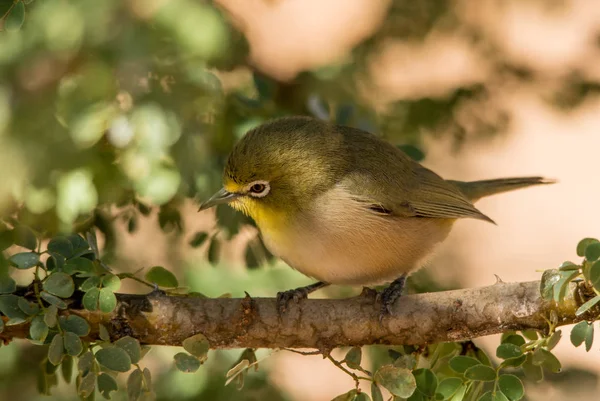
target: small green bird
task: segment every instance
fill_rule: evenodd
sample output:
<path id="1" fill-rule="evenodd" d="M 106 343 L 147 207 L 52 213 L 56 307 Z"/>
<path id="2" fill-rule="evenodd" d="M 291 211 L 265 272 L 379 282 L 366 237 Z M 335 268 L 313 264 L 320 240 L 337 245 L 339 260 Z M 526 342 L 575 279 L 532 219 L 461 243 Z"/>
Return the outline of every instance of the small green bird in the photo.
<path id="1" fill-rule="evenodd" d="M 359 129 L 336 125 L 308 117 L 285 117 L 268 122 L 248 132 L 234 147 L 227 161 L 223 177 L 224 187 L 200 206 L 200 211 L 225 202 L 248 215 L 256 222 L 267 248 L 296 270 L 319 281 L 309 286 L 278 293 L 278 306 L 283 312 L 289 301 L 304 298 L 311 292 L 330 284 L 374 285 L 392 282 L 380 295 L 383 316 L 390 313 L 390 307 L 400 295 L 408 273 L 424 264 L 436 246 L 447 237 L 455 220 L 461 218 L 474 218 L 494 223 L 491 219 L 473 206 L 473 202 L 483 197 L 528 186 L 554 182 L 540 177 L 507 178 L 470 182 L 445 180 L 410 158 L 395 146 Z"/>

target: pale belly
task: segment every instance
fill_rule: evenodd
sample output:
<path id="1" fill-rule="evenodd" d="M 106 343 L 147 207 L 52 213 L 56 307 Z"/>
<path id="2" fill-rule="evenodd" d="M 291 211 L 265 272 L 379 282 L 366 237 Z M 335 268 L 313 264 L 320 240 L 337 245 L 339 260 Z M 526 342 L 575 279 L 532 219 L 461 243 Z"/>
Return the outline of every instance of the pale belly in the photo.
<path id="1" fill-rule="evenodd" d="M 295 269 L 306 275 L 331 284 L 364 285 L 375 285 L 392 281 L 402 275 L 422 266 L 433 252 L 436 246 L 446 238 L 452 227 L 453 220 L 408 217 L 406 218 L 383 216 L 367 212 L 363 209 L 344 208 L 343 213 L 323 213 L 298 219 L 295 223 L 281 227 L 276 230 L 263 229 L 262 234 L 266 245 L 272 253 L 278 256 Z"/>

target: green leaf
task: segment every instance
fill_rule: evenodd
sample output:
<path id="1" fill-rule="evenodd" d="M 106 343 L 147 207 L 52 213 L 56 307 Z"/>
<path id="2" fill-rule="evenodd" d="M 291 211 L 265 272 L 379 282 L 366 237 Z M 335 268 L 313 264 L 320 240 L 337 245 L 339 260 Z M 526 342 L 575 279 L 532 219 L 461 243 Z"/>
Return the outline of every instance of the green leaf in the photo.
<path id="1" fill-rule="evenodd" d="M 138 401 L 142 395 L 143 385 L 143 375 L 141 371 L 135 368 L 129 376 L 127 382 L 127 393 L 129 401 Z"/>
<path id="2" fill-rule="evenodd" d="M 522 332 L 523 336 L 529 340 L 534 341 L 538 339 L 538 333 L 537 331 L 533 329 L 528 329 L 530 330 L 523 330 Z"/>
<path id="3" fill-rule="evenodd" d="M 104 325 L 103 324 L 99 324 L 99 336 L 101 340 L 105 341 L 110 342 L 110 335 L 108 331 Z"/>
<path id="4" fill-rule="evenodd" d="M 73 366 L 73 357 L 69 356 L 65 356 L 61 364 L 61 371 L 63 378 L 64 379 L 66 383 L 70 383 L 72 378 Z"/>
<path id="5" fill-rule="evenodd" d="M 48 327 L 55 327 L 58 321 L 57 315 L 58 311 L 58 309 L 56 305 L 51 305 L 45 310 L 44 315 L 44 321 Z"/>
<path id="6" fill-rule="evenodd" d="M 93 369 L 94 365 L 95 358 L 94 354 L 90 351 L 88 351 L 81 355 L 78 359 L 78 371 L 80 372 L 81 376 L 85 376 L 86 375 Z"/>
<path id="7" fill-rule="evenodd" d="M 130 357 L 131 363 L 135 364 L 139 362 L 141 357 L 141 348 L 138 340 L 128 336 L 120 338 L 113 344 L 118 347 L 123 349 Z"/>
<path id="8" fill-rule="evenodd" d="M 65 262 L 65 257 L 60 254 L 53 252 L 49 252 L 49 256 L 50 256 L 47 260 L 47 269 L 51 271 L 57 270 L 60 271 L 64 268 Z"/>
<path id="9" fill-rule="evenodd" d="M 18 301 L 18 305 L 19 307 L 26 315 L 31 316 L 38 314 L 40 309 L 38 304 L 27 301 L 25 298 L 19 296 Z"/>
<path id="10" fill-rule="evenodd" d="M 589 272 L 589 280 L 590 282 L 597 291 L 600 291 L 600 261 L 597 261 L 590 267 Z"/>
<path id="11" fill-rule="evenodd" d="M 588 245 L 585 250 L 585 259 L 591 262 L 598 260 L 600 257 L 600 244 L 599 242 L 595 242 Z"/>
<path id="12" fill-rule="evenodd" d="M 63 298 L 68 298 L 74 293 L 75 287 L 73 280 L 71 276 L 65 273 L 61 272 L 56 272 L 51 274 L 44 282 L 43 286 L 44 290 L 53 295 Z"/>
<path id="13" fill-rule="evenodd" d="M 21 0 L 13 5 L 12 9 L 5 18 L 4 23 L 4 29 L 7 31 L 18 31 L 24 23 L 25 17 L 25 6 Z"/>
<path id="14" fill-rule="evenodd" d="M 110 313 L 116 308 L 117 302 L 116 296 L 114 294 L 109 288 L 102 288 L 100 291 L 98 300 L 99 308 L 102 312 L 106 313 Z"/>
<path id="15" fill-rule="evenodd" d="M 146 281 L 156 284 L 161 287 L 172 288 L 178 287 L 178 282 L 176 278 L 173 273 L 161 266 L 154 266 L 146 273 L 145 277 Z"/>
<path id="16" fill-rule="evenodd" d="M 182 344 L 184 349 L 192 355 L 198 358 L 202 364 L 207 358 L 207 354 L 210 348 L 210 345 L 208 340 L 203 334 L 200 333 L 185 339 Z"/>
<path id="17" fill-rule="evenodd" d="M 525 340 L 521 335 L 515 334 L 510 334 L 503 338 L 501 342 L 502 342 L 502 344 L 506 343 L 513 344 L 519 347 L 525 344 Z"/>
<path id="18" fill-rule="evenodd" d="M 175 365 L 178 370 L 187 373 L 192 373 L 198 370 L 201 364 L 201 362 L 195 357 L 187 353 L 181 352 L 174 356 Z"/>
<path id="19" fill-rule="evenodd" d="M 83 346 L 81 341 L 78 335 L 72 332 L 64 332 L 64 347 L 68 355 L 73 356 L 77 356 L 83 351 Z"/>
<path id="20" fill-rule="evenodd" d="M 115 275 L 110 273 L 106 273 L 102 278 L 102 286 L 109 289 L 114 292 L 118 291 L 120 288 L 121 284 L 121 280 Z"/>
<path id="21" fill-rule="evenodd" d="M 450 378 L 446 378 L 441 381 L 438 386 L 436 392 L 442 395 L 442 399 L 446 400 L 453 396 L 456 392 L 463 384 L 461 378 L 451 377 Z"/>
<path id="22" fill-rule="evenodd" d="M 1 312 L 10 319 L 16 319 L 14 318 L 22 319 L 26 319 L 27 315 L 23 312 L 19 306 L 19 297 L 13 294 L 6 295 L 0 295 L 0 312 Z"/>
<path id="23" fill-rule="evenodd" d="M 77 273 L 92 273 L 94 270 L 94 266 L 92 261 L 86 258 L 80 257 L 76 257 L 67 261 L 64 266 L 63 269 L 64 272 L 70 275 Z"/>
<path id="24" fill-rule="evenodd" d="M 102 395 L 106 399 L 110 399 L 111 394 L 110 393 L 119 389 L 116 381 L 113 377 L 106 373 L 101 373 L 97 379 L 97 384 L 98 390 Z"/>
<path id="25" fill-rule="evenodd" d="M 50 304 L 55 306 L 60 309 L 65 309 L 67 308 L 67 304 L 61 299 L 45 291 L 41 291 L 40 294 L 41 298 L 43 299 Z"/>
<path id="26" fill-rule="evenodd" d="M 591 349 L 593 343 L 594 335 L 594 328 L 592 324 L 590 326 L 590 331 L 589 329 L 585 338 L 586 352 L 589 352 Z"/>
<path id="27" fill-rule="evenodd" d="M 189 243 L 192 247 L 196 248 L 201 246 L 206 240 L 208 237 L 208 233 L 204 232 L 197 232 L 194 236 L 190 241 Z"/>
<path id="28" fill-rule="evenodd" d="M 507 398 L 511 401 L 517 401 L 521 399 L 524 395 L 524 389 L 521 380 L 517 377 L 511 374 L 502 374 L 498 379 L 498 387 Z"/>
<path id="29" fill-rule="evenodd" d="M 542 278 L 540 284 L 540 292 L 544 300 L 552 300 L 554 295 L 554 286 L 561 278 L 559 270 L 551 269 L 552 270 L 547 270 L 543 272 Z"/>
<path id="30" fill-rule="evenodd" d="M 86 398 L 93 394 L 95 388 L 96 380 L 96 376 L 94 372 L 91 371 L 84 375 L 80 382 L 77 390 L 79 395 L 84 398 Z"/>
<path id="31" fill-rule="evenodd" d="M 467 369 L 464 374 L 466 378 L 476 381 L 494 381 L 496 378 L 496 370 L 488 366 L 484 365 L 476 365 Z"/>
<path id="32" fill-rule="evenodd" d="M 107 368 L 114 371 L 121 372 L 126 372 L 130 369 L 131 365 L 131 360 L 128 353 L 121 348 L 117 347 L 110 347 L 108 348 L 103 348 L 96 352 L 95 356 L 98 363 Z"/>
<path id="33" fill-rule="evenodd" d="M 37 316 L 33 318 L 31 323 L 29 333 L 31 338 L 36 341 L 43 343 L 47 336 L 49 331 L 49 329 L 45 322 L 43 316 Z"/>
<path id="34" fill-rule="evenodd" d="M 597 295 L 580 306 L 575 313 L 576 316 L 580 316 L 596 305 L 600 300 L 600 295 Z"/>
<path id="35" fill-rule="evenodd" d="M 370 397 L 365 393 L 363 392 L 360 393 L 355 396 L 354 401 L 371 401 Z"/>
<path id="36" fill-rule="evenodd" d="M 393 366 L 401 368 L 405 368 L 412 371 L 416 365 L 416 360 L 414 356 L 410 354 L 406 354 L 400 356 L 395 360 Z"/>
<path id="37" fill-rule="evenodd" d="M 101 282 L 101 278 L 98 276 L 93 276 L 88 278 L 80 285 L 80 289 L 85 292 L 87 292 L 94 288 L 98 288 L 100 286 Z"/>
<path id="38" fill-rule="evenodd" d="M 481 362 L 474 358 L 460 355 L 454 357 L 449 361 L 449 365 L 451 369 L 458 373 L 463 373 L 469 368 L 473 366 L 480 365 Z"/>
<path id="39" fill-rule="evenodd" d="M 564 271 L 569 271 L 578 270 L 582 267 L 581 266 L 569 261 L 565 261 L 567 262 L 563 262 L 559 268 L 559 270 Z"/>
<path id="40" fill-rule="evenodd" d="M 530 380 L 534 382 L 538 382 L 542 380 L 544 376 L 542 367 L 533 364 L 533 358 L 532 354 L 527 354 L 527 358 L 525 362 L 522 366 L 525 376 Z"/>
<path id="41" fill-rule="evenodd" d="M 416 381 L 410 370 L 403 368 L 399 368 L 392 365 L 384 365 L 377 370 L 374 376 L 374 380 L 380 385 L 384 387 L 392 394 L 399 397 L 406 398 L 410 397 L 414 392 L 416 388 Z"/>
<path id="42" fill-rule="evenodd" d="M 535 349 L 533 356 L 533 361 L 532 361 L 534 365 L 542 366 L 547 369 L 554 373 L 559 373 L 561 370 L 561 364 L 554 354 L 547 350 L 542 348 Z"/>
<path id="43" fill-rule="evenodd" d="M 503 361 L 500 365 L 501 368 L 512 367 L 518 367 L 522 365 L 526 360 L 526 355 L 524 354 L 520 356 L 515 358 L 509 358 Z"/>
<path id="44" fill-rule="evenodd" d="M 88 250 L 89 249 L 89 245 L 88 243 L 81 235 L 77 234 L 73 234 L 66 237 L 71 243 L 74 251 L 74 253 L 80 252 L 84 250 Z"/>
<path id="45" fill-rule="evenodd" d="M 362 351 L 360 347 L 352 347 L 347 353 L 345 357 L 343 362 L 345 362 L 347 366 L 351 368 L 352 369 L 356 369 L 360 368 L 360 366 L 362 358 Z"/>
<path id="46" fill-rule="evenodd" d="M 520 347 L 514 344 L 510 343 L 504 343 L 497 347 L 496 356 L 502 359 L 516 358 L 522 355 L 522 352 Z"/>
<path id="47" fill-rule="evenodd" d="M 414 370 L 413 374 L 416 382 L 417 388 L 423 394 L 428 397 L 432 397 L 435 395 L 438 385 L 438 381 L 437 377 L 433 371 L 425 368 Z"/>
<path id="48" fill-rule="evenodd" d="M 577 255 L 583 257 L 585 256 L 585 252 L 588 246 L 593 243 L 597 243 L 599 242 L 597 239 L 593 238 L 584 238 L 578 243 L 577 248 Z"/>
<path id="49" fill-rule="evenodd" d="M 546 346 L 548 350 L 551 350 L 557 345 L 561 338 L 562 334 L 561 330 L 556 330 L 550 337 L 547 342 Z"/>
<path id="50" fill-rule="evenodd" d="M 557 302 L 561 302 L 564 298 L 570 282 L 579 275 L 579 271 L 560 271 L 560 280 L 554 285 L 553 292 L 553 299 Z"/>
<path id="51" fill-rule="evenodd" d="M 0 274 L 0 294 L 7 294 L 14 293 L 16 290 L 16 282 L 7 274 Z"/>
<path id="52" fill-rule="evenodd" d="M 371 382 L 371 396 L 373 401 L 384 401 L 382 392 L 381 391 L 378 386 L 375 382 Z"/>
<path id="53" fill-rule="evenodd" d="M 100 289 L 96 288 L 92 288 L 83 295 L 82 302 L 84 308 L 90 311 L 94 311 L 98 309 L 99 297 L 100 293 Z"/>
<path id="54" fill-rule="evenodd" d="M 21 269 L 27 269 L 31 268 L 35 266 L 39 263 L 39 254 L 35 252 L 25 252 L 21 253 L 18 253 L 11 256 L 9 260 L 16 268 Z"/>
<path id="55" fill-rule="evenodd" d="M 86 336 L 90 331 L 90 327 L 87 321 L 83 318 L 79 316 L 75 315 L 69 315 L 68 317 L 62 316 L 59 319 L 59 323 L 61 328 L 67 332 L 71 332 L 81 337 Z"/>
<path id="56" fill-rule="evenodd" d="M 59 254 L 63 256 L 67 259 L 71 258 L 73 254 L 73 245 L 68 238 L 59 236 L 52 239 L 50 241 L 47 248 L 49 252 L 54 252 Z"/>
<path id="57" fill-rule="evenodd" d="M 53 338 L 49 347 L 48 354 L 48 358 L 49 362 L 55 366 L 58 366 L 61 362 L 64 355 L 64 344 L 62 335 L 58 334 Z"/>
<path id="58" fill-rule="evenodd" d="M 454 394 L 450 400 L 453 401 L 462 401 L 465 395 L 467 388 L 468 387 L 464 384 L 462 384 Z"/>

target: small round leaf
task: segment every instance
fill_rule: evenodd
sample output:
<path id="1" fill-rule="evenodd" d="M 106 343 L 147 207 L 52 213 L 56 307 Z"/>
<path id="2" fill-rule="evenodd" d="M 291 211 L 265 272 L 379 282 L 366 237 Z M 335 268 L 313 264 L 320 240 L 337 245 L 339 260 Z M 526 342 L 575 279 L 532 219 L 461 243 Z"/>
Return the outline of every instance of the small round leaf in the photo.
<path id="1" fill-rule="evenodd" d="M 207 338 L 203 334 L 199 333 L 195 335 L 185 339 L 182 344 L 184 349 L 191 354 L 200 359 L 201 363 L 205 361 L 207 357 L 207 354 L 210 348 L 210 345 Z"/>
<path id="2" fill-rule="evenodd" d="M 128 336 L 121 338 L 113 344 L 118 347 L 123 349 L 130 357 L 131 363 L 138 363 L 141 357 L 141 348 L 138 340 Z"/>
<path id="3" fill-rule="evenodd" d="M 594 238 L 584 238 L 578 243 L 576 251 L 577 251 L 577 255 L 583 257 L 585 256 L 585 252 L 587 248 L 590 244 L 596 243 L 600 242 L 596 239 Z"/>
<path id="4" fill-rule="evenodd" d="M 438 385 L 438 381 L 437 377 L 433 371 L 425 368 L 414 370 L 413 374 L 415 378 L 417 389 L 427 397 L 433 397 L 437 390 Z"/>
<path id="5" fill-rule="evenodd" d="M 384 365 L 375 372 L 374 379 L 376 382 L 384 387 L 392 394 L 399 397 L 406 398 L 410 397 L 414 392 L 416 388 L 416 382 L 414 377 L 410 370 L 403 368 L 399 368 L 392 365 Z"/>
<path id="6" fill-rule="evenodd" d="M 504 343 L 497 347 L 496 356 L 502 359 L 516 358 L 522 355 L 522 352 L 520 347 L 514 344 L 506 342 L 508 343 Z M 521 338 L 523 337 L 518 336 Z"/>
<path id="7" fill-rule="evenodd" d="M 111 370 L 119 372 L 126 372 L 130 369 L 131 365 L 131 360 L 127 352 L 121 348 L 117 347 L 112 347 L 108 348 L 103 348 L 96 352 L 95 356 L 98 363 Z"/>
<path id="8" fill-rule="evenodd" d="M 595 242 L 588 245 L 585 250 L 585 259 L 591 262 L 598 260 L 600 257 L 600 242 Z"/>
<path id="9" fill-rule="evenodd" d="M 85 336 L 90 333 L 90 327 L 87 321 L 83 318 L 79 316 L 75 315 L 69 315 L 68 317 L 60 316 L 59 321 L 60 327 L 67 332 L 71 332 L 75 334 L 80 337 Z"/>
<path id="10" fill-rule="evenodd" d="M 502 374 L 498 379 L 498 387 L 507 398 L 511 401 L 517 401 L 521 399 L 524 395 L 524 389 L 521 380 L 517 377 L 511 374 Z"/>
<path id="11" fill-rule="evenodd" d="M 75 288 L 73 280 L 71 276 L 65 273 L 61 272 L 56 272 L 51 274 L 46 280 L 43 285 L 44 290 L 51 294 L 62 298 L 66 298 L 70 297 L 73 293 Z"/>
<path id="12" fill-rule="evenodd" d="M 61 255 L 66 259 L 72 258 L 73 252 L 73 244 L 65 237 L 56 237 L 49 241 L 47 248 L 49 252 L 57 253 Z"/>
<path id="13" fill-rule="evenodd" d="M 56 334 L 52 340 L 48 352 L 48 359 L 50 363 L 56 366 L 60 364 L 64 355 L 64 344 L 62 335 Z"/>
<path id="14" fill-rule="evenodd" d="M 84 308 L 90 311 L 94 311 L 98 309 L 98 305 L 100 292 L 100 289 L 96 288 L 92 288 L 83 295 L 82 302 Z"/>
<path id="15" fill-rule="evenodd" d="M 478 381 L 494 381 L 496 378 L 496 370 L 488 366 L 482 365 L 476 365 L 469 368 L 465 371 L 465 377 L 471 380 Z"/>
<path id="16" fill-rule="evenodd" d="M 172 288 L 178 287 L 178 282 L 176 278 L 173 273 L 161 266 L 153 266 L 145 275 L 145 279 L 150 282 L 156 284 L 161 287 Z"/>
<path id="17" fill-rule="evenodd" d="M 449 365 L 451 369 L 458 373 L 463 373 L 469 368 L 473 366 L 480 365 L 481 363 L 480 361 L 474 358 L 460 355 L 454 357 L 449 361 Z"/>
<path id="18" fill-rule="evenodd" d="M 25 252 L 21 253 L 18 253 L 11 256 L 9 260 L 16 268 L 21 269 L 28 269 L 33 267 L 37 265 L 39 261 L 39 254 L 34 252 Z"/>
<path id="19" fill-rule="evenodd" d="M 175 365 L 178 370 L 187 373 L 192 373 L 198 370 L 201 364 L 201 362 L 195 357 L 187 353 L 182 352 L 174 355 Z"/>
<path id="20" fill-rule="evenodd" d="M 78 335 L 72 332 L 64 332 L 64 347 L 68 355 L 73 356 L 77 356 L 83 351 L 83 346 L 81 341 Z"/>
<path id="21" fill-rule="evenodd" d="M 437 393 L 442 395 L 444 399 L 448 399 L 454 395 L 458 389 L 462 386 L 463 382 L 460 378 L 452 377 L 441 380 L 439 384 L 436 391 Z"/>
<path id="22" fill-rule="evenodd" d="M 106 373 L 101 373 L 97 379 L 97 384 L 98 390 L 102 395 L 105 399 L 110 399 L 111 395 L 111 392 L 118 390 L 118 386 L 116 381 L 113 377 Z"/>
<path id="23" fill-rule="evenodd" d="M 48 334 L 49 329 L 45 322 L 43 316 L 36 316 L 32 321 L 30 327 L 30 336 L 34 341 L 44 342 Z"/>
<path id="24" fill-rule="evenodd" d="M 108 288 L 102 288 L 100 291 L 98 300 L 99 308 L 102 312 L 107 313 L 112 312 L 115 308 L 117 304 L 117 300 L 115 295 L 114 295 L 113 291 Z"/>

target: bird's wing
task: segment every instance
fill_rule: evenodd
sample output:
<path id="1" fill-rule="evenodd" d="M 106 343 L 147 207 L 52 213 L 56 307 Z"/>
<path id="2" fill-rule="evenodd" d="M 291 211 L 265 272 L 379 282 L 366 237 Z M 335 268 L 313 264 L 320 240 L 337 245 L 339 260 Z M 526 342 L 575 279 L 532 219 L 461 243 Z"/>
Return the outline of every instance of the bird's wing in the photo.
<path id="1" fill-rule="evenodd" d="M 420 217 L 453 219 L 462 218 L 474 218 L 493 222 L 490 218 L 479 211 L 455 185 L 446 181 L 431 171 L 416 163 L 411 172 L 407 177 L 406 172 L 395 174 L 393 167 L 389 167 L 385 175 L 377 174 L 372 174 L 367 170 L 356 170 L 346 175 L 339 185 L 343 186 L 357 201 L 364 203 L 366 207 L 376 213 L 404 217 Z"/>

